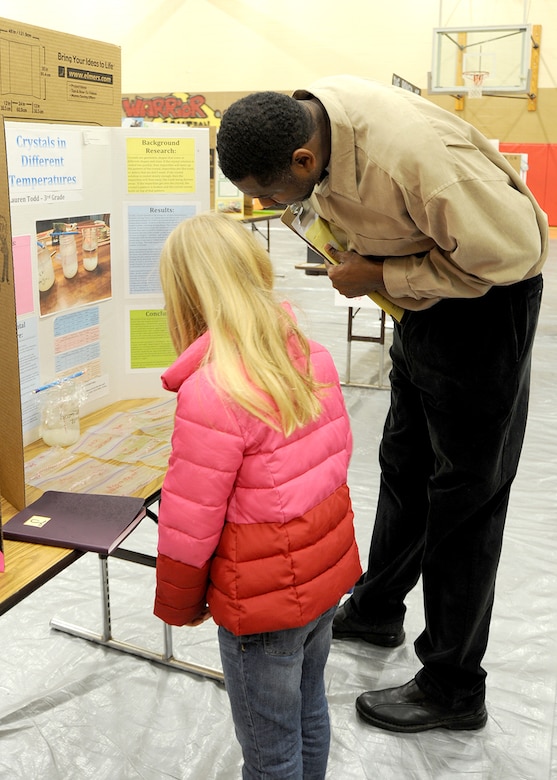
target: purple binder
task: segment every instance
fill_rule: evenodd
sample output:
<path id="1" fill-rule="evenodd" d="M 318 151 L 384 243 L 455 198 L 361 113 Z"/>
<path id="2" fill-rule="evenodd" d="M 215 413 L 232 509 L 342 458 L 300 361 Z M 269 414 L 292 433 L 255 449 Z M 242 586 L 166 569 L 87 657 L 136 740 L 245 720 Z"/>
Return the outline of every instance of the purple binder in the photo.
<path id="1" fill-rule="evenodd" d="M 108 555 L 131 533 L 145 515 L 144 499 L 139 498 L 115 495 L 95 494 L 91 493 L 81 494 L 57 491 L 46 491 L 41 497 L 19 512 L 4 525 L 4 538 L 14 540 L 95 552 Z"/>

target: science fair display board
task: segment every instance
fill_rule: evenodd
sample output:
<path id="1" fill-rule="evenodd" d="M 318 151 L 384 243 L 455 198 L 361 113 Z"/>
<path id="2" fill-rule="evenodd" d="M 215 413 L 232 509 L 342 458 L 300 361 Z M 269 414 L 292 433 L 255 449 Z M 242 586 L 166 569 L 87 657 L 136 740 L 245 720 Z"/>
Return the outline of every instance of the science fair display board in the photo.
<path id="1" fill-rule="evenodd" d="M 18 393 L 6 392 L 5 382 L 0 400 L 0 422 L 7 421 L 8 439 L 0 442 L 1 480 L 14 479 L 14 470 L 23 477 L 23 446 L 40 437 L 40 403 L 44 387 L 74 377 L 82 389 L 81 414 L 87 414 L 121 399 L 165 397 L 159 376 L 176 357 L 168 331 L 158 267 L 161 248 L 170 231 L 181 221 L 210 208 L 209 130 L 178 125 L 136 128 L 5 122 L 5 141 L 13 266 L 5 256 L 0 296 L 2 328 L 10 330 L 9 304 L 13 292 L 16 336 L 9 335 L 1 349 L 7 365 L 14 366 L 13 344 L 17 347 Z M 4 488 L 3 493 L 15 505 L 20 504 Z"/>

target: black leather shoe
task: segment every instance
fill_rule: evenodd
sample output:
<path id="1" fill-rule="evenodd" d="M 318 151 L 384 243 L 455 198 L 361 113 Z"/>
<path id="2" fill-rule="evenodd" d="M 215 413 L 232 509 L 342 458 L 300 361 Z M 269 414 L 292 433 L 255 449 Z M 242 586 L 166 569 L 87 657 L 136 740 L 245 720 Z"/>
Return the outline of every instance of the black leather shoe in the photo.
<path id="1" fill-rule="evenodd" d="M 483 728 L 487 721 L 487 712 L 484 704 L 474 709 L 448 708 L 434 702 L 421 691 L 414 680 L 400 687 L 362 693 L 356 701 L 356 709 L 359 715 L 365 722 L 389 731 L 412 733 L 438 728 L 454 730 L 473 730 Z"/>
<path id="2" fill-rule="evenodd" d="M 404 643 L 405 633 L 400 623 L 393 624 L 373 625 L 362 622 L 356 615 L 355 617 L 346 602 L 336 610 L 333 622 L 333 638 L 339 639 L 352 638 L 359 638 L 371 644 L 387 647 L 396 647 Z"/>

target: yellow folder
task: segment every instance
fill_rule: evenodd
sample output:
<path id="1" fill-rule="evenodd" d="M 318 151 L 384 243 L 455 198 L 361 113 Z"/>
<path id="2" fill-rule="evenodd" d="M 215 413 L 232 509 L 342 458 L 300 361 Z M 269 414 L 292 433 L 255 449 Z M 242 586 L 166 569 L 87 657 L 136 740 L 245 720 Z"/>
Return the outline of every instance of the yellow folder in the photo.
<path id="1" fill-rule="evenodd" d="M 331 263 L 338 264 L 336 260 L 325 250 L 325 246 L 329 244 L 342 251 L 343 249 L 331 231 L 328 222 L 313 212 L 296 204 L 285 209 L 280 220 L 302 238 L 319 254 Z M 367 296 L 387 313 L 400 323 L 405 309 L 393 303 L 378 292 L 371 292 Z"/>

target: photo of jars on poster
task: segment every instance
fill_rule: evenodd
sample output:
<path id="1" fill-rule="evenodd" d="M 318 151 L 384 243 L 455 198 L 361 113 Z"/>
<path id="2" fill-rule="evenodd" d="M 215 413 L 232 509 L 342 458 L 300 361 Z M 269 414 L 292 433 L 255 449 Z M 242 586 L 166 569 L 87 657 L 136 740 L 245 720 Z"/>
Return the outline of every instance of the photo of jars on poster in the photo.
<path id="1" fill-rule="evenodd" d="M 40 317 L 111 298 L 112 293 L 110 238 L 110 214 L 62 217 L 56 219 L 36 222 L 37 259 L 38 265 L 37 281 L 39 293 Z"/>

